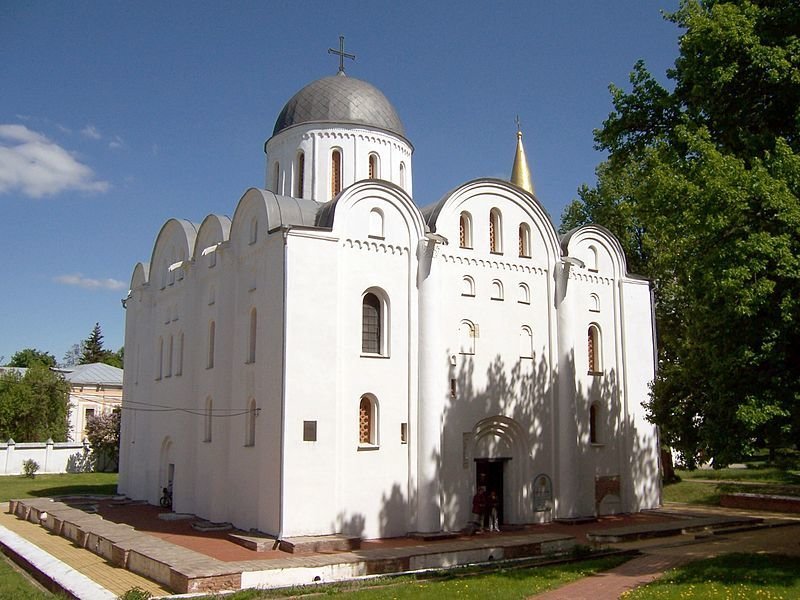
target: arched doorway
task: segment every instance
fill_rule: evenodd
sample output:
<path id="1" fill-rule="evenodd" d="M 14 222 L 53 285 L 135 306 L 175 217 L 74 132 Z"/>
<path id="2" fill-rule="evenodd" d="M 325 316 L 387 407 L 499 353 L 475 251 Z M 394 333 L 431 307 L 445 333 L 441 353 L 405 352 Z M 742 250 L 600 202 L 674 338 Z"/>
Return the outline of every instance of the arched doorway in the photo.
<path id="1" fill-rule="evenodd" d="M 529 446 L 526 435 L 518 423 L 510 418 L 499 415 L 483 419 L 476 424 L 472 433 L 473 446 L 471 454 L 473 458 L 474 484 L 476 490 L 481 486 L 486 487 L 487 494 L 496 493 L 497 497 L 499 518 L 501 523 L 520 523 L 530 520 L 523 506 L 523 499 L 529 495 L 529 483 L 525 475 L 528 469 L 529 457 Z"/>
<path id="2" fill-rule="evenodd" d="M 175 474 L 175 465 L 172 456 L 172 442 L 170 437 L 166 436 L 163 441 L 161 447 L 159 465 L 159 474 L 158 497 L 160 499 L 163 493 L 164 488 L 168 489 L 170 498 L 172 498 L 173 489 Z"/>

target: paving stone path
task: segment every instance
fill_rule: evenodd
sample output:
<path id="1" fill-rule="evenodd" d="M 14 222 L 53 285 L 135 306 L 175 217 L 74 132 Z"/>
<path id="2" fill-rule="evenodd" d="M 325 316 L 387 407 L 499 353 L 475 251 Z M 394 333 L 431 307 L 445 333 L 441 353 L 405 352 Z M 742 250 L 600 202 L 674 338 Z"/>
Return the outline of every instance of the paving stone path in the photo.
<path id="1" fill-rule="evenodd" d="M 665 571 L 687 562 L 686 558 L 678 556 L 646 555 L 633 559 L 613 569 L 585 578 L 551 591 L 534 596 L 535 600 L 616 600 L 625 592 L 650 582 L 662 576 Z"/>

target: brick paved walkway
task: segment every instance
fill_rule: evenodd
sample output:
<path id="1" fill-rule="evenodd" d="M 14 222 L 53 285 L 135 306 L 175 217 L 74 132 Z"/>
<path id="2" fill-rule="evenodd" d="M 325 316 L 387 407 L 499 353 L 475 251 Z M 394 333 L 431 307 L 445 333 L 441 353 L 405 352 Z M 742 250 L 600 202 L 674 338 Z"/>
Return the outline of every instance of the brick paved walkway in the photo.
<path id="1" fill-rule="evenodd" d="M 59 561 L 97 583 L 115 596 L 119 596 L 134 587 L 138 587 L 155 596 L 162 596 L 171 593 L 167 588 L 123 568 L 115 567 L 101 557 L 75 545 L 68 540 L 52 533 L 40 526 L 20 519 L 4 511 L 0 511 L 0 525 L 34 545 L 54 559 L 47 569 L 48 573 L 52 574 L 53 569 L 57 569 Z M 99 593 L 82 593 L 72 590 L 73 594 L 82 597 L 101 598 Z"/>
<path id="2" fill-rule="evenodd" d="M 624 592 L 658 579 L 666 571 L 687 562 L 686 558 L 679 556 L 645 555 L 631 560 L 613 569 L 580 580 L 549 592 L 534 596 L 535 600 L 617 600 Z"/>

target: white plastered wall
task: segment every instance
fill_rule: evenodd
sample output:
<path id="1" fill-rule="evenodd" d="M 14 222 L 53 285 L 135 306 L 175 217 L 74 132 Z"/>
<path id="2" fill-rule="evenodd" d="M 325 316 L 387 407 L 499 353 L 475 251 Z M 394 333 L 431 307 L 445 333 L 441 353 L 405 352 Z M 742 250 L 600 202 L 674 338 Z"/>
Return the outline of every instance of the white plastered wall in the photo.
<path id="1" fill-rule="evenodd" d="M 504 491 L 504 518 L 507 523 L 530 522 L 539 518 L 533 511 L 532 485 L 536 475 L 547 474 L 554 480 L 553 456 L 555 385 L 554 316 L 552 270 L 558 250 L 552 226 L 538 204 L 509 185 L 478 181 L 458 189 L 437 216 L 436 231 L 450 240 L 438 253 L 442 314 L 439 336 L 450 359 L 435 376 L 440 383 L 440 393 L 445 396 L 442 441 L 442 521 L 445 529 L 460 530 L 469 521 L 476 480 L 476 459 L 510 458 L 503 465 Z M 489 213 L 494 207 L 502 214 L 502 254 L 489 253 Z M 464 353 L 457 335 L 462 319 L 475 324 L 474 354 Z M 472 216 L 472 248 L 459 248 L 459 217 L 463 210 Z M 531 226 L 531 257 L 519 257 L 518 236 L 520 222 Z M 529 327 L 534 337 L 532 358 L 521 350 L 519 340 L 522 327 Z M 465 292 L 464 277 L 474 280 L 474 297 Z M 528 303 L 521 300 L 520 283 L 528 287 Z M 494 281 L 502 284 L 502 299 L 497 297 Z M 450 379 L 455 379 L 456 397 L 450 395 Z"/>

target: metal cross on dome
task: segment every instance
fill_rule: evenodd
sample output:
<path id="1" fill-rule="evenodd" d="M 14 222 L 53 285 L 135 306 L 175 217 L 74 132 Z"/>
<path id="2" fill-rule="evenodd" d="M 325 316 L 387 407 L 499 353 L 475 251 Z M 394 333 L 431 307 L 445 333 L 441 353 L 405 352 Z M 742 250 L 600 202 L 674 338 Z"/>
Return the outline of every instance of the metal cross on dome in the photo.
<path id="1" fill-rule="evenodd" d="M 339 56 L 339 73 L 344 73 L 344 58 L 355 60 L 356 56 L 354 54 L 344 53 L 344 36 L 340 35 L 339 38 L 339 50 L 331 48 L 327 49 L 329 54 L 335 54 Z"/>

